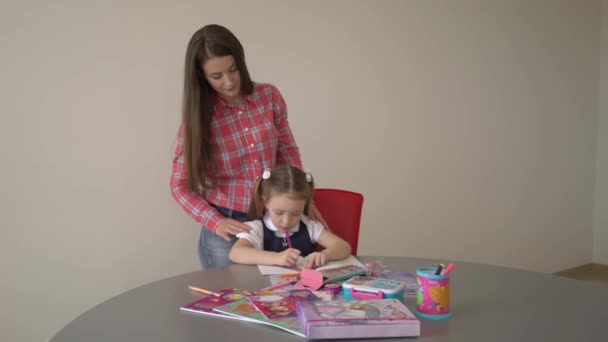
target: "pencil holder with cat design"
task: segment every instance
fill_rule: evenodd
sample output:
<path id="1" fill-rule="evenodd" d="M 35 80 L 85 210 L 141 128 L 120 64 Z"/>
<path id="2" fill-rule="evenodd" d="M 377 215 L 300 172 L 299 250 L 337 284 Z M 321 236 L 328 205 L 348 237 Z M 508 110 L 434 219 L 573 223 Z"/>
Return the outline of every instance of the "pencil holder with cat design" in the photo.
<path id="1" fill-rule="evenodd" d="M 417 304 L 415 312 L 416 316 L 426 319 L 437 320 L 445 320 L 451 318 L 452 314 L 450 310 L 450 281 L 451 273 L 435 275 L 437 267 L 421 267 L 416 270 L 418 287 L 417 292 Z"/>

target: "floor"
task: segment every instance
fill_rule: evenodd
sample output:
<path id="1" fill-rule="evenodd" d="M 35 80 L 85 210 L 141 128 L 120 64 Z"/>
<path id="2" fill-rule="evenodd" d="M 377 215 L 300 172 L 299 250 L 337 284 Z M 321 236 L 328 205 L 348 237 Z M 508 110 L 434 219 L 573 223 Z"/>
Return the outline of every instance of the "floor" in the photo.
<path id="1" fill-rule="evenodd" d="M 557 275 L 579 280 L 600 283 L 604 284 L 608 286 L 608 265 L 591 264 L 587 264 L 582 266 L 567 270 L 555 273 Z"/>

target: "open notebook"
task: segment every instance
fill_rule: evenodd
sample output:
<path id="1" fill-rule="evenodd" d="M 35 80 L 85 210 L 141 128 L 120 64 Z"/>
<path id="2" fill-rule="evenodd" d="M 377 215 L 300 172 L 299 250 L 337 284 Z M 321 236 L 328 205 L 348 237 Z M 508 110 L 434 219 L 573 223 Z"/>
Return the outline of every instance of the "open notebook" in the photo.
<path id="1" fill-rule="evenodd" d="M 348 265 L 354 265 L 362 267 L 365 267 L 358 259 L 351 255 L 345 259 L 338 261 L 330 261 L 324 266 L 318 268 L 315 270 L 321 271 L 326 269 L 330 269 Z M 262 275 L 285 274 L 290 274 L 298 271 L 296 269 L 277 266 L 273 266 L 257 265 Z M 297 262 L 296 268 L 300 269 L 304 264 L 304 258 L 300 257 Z"/>

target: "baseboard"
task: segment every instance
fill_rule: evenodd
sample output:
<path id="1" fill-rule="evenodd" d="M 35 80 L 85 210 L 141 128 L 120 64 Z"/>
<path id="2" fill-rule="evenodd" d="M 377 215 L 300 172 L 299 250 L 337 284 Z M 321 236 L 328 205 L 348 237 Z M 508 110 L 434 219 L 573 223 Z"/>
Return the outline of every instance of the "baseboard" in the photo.
<path id="1" fill-rule="evenodd" d="M 592 263 L 592 270 L 595 271 L 602 273 L 608 274 L 608 265 L 600 264 L 596 263 Z"/>
<path id="2" fill-rule="evenodd" d="M 599 264 L 595 263 L 588 263 L 586 264 L 567 269 L 559 271 L 554 273 L 554 275 L 567 276 L 573 274 L 577 274 L 581 272 L 596 272 L 604 274 L 608 274 L 608 265 Z"/>

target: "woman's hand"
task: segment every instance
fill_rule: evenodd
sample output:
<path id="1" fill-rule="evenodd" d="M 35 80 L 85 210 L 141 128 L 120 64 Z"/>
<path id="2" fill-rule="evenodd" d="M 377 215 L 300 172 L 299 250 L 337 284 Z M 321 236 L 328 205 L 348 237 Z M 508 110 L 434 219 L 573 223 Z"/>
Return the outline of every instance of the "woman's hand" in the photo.
<path id="1" fill-rule="evenodd" d="M 308 255 L 305 259 L 305 260 L 303 268 L 308 269 L 312 269 L 326 265 L 328 260 L 327 255 L 321 251 L 322 252 L 315 252 Z"/>
<path id="2" fill-rule="evenodd" d="M 288 248 L 288 249 L 276 254 L 276 256 L 274 264 L 281 266 L 292 267 L 294 267 L 301 253 L 300 250 L 292 248 Z"/>
<path id="3" fill-rule="evenodd" d="M 231 235 L 235 236 L 239 233 L 245 232 L 249 232 L 251 228 L 243 223 L 233 219 L 229 218 L 224 218 L 218 225 L 215 230 L 215 234 L 222 237 L 227 241 L 231 241 Z"/>

